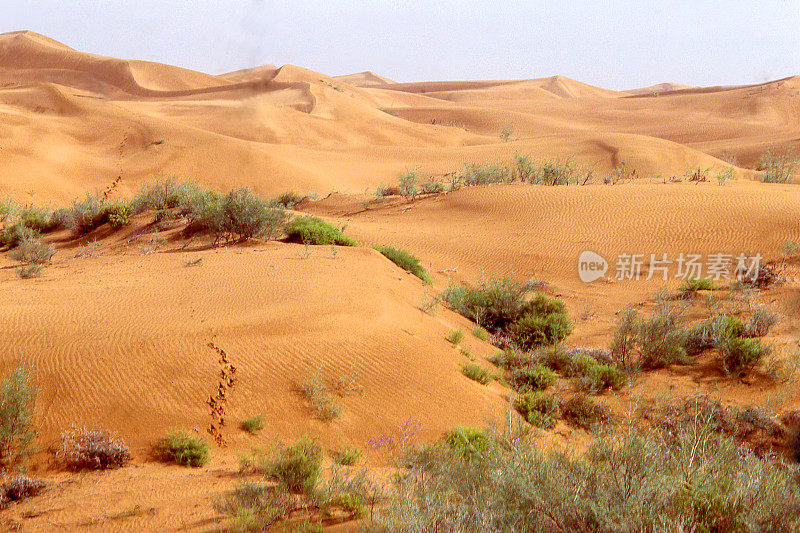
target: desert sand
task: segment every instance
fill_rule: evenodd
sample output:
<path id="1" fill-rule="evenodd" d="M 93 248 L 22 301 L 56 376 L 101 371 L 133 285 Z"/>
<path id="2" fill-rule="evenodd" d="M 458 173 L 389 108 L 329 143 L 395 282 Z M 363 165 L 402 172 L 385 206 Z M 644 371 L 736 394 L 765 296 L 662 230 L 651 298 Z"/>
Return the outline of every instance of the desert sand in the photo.
<path id="1" fill-rule="evenodd" d="M 363 245 L 397 245 L 417 255 L 434 278 L 428 287 L 367 246 L 344 248 L 258 241 L 216 248 L 182 240 L 176 231 L 165 231 L 166 245 L 149 251 L 142 246 L 153 213 L 138 215 L 130 226 L 113 232 L 104 227 L 78 240 L 66 229 L 47 237 L 59 251 L 40 279 L 19 279 L 7 254 L 0 255 L 0 376 L 24 360 L 35 368 L 39 388 L 36 408 L 40 450 L 33 468 L 52 484 L 45 494 L 2 512 L 0 527 L 32 531 L 61 529 L 210 530 L 223 524 L 210 502 L 236 483 L 237 454 L 251 447 L 311 434 L 327 447 L 344 442 L 359 445 L 378 469 L 386 462 L 367 443 L 411 419 L 420 422 L 419 439 L 433 440 L 455 425 L 503 419 L 509 391 L 497 383 L 485 387 L 461 375 L 462 355 L 444 338 L 453 327 L 471 331 L 471 322 L 441 305 L 434 314 L 420 311 L 420 303 L 442 291 L 452 280 L 473 282 L 488 274 L 546 282 L 546 291 L 563 299 L 576 325 L 569 346 L 607 346 L 619 308 L 644 302 L 661 286 L 661 280 L 580 282 L 575 261 L 583 249 L 611 259 L 621 253 L 759 253 L 767 260 L 780 260 L 783 243 L 800 237 L 800 191 L 795 184 L 764 184 L 757 181 L 756 164 L 766 150 L 800 149 L 800 76 L 750 86 L 701 88 L 668 83 L 626 91 L 605 90 L 559 76 L 534 80 L 398 82 L 371 72 L 333 77 L 287 64 L 212 75 L 160 64 L 103 57 L 76 50 L 31 31 L 0 34 L 0 195 L 22 204 L 63 206 L 88 192 L 100 192 L 119 177 L 118 197 L 127 198 L 156 178 L 190 179 L 219 191 L 244 186 L 267 198 L 288 191 L 310 196 L 294 208 L 342 225 Z M 396 183 L 398 173 L 418 166 L 423 175 L 444 176 L 470 163 L 509 161 L 521 151 L 542 159 L 570 158 L 595 170 L 586 186 L 487 185 L 409 201 L 372 195 L 378 185 Z M 239 374 L 228 401 L 227 448 L 214 447 L 210 465 L 198 471 L 149 461 L 149 446 L 173 427 L 204 435 L 211 421 L 206 400 L 217 388 L 219 367 L 209 341 L 225 349 Z M 124 438 L 136 458 L 132 467 L 109 473 L 69 474 L 50 467 L 47 456 L 61 431 L 74 425 L 107 429 Z M 622 406 L 640 394 L 716 394 L 732 404 L 761 404 L 777 391 L 768 383 L 729 380 L 702 365 L 689 370 L 654 372 L 609 401 Z M 797 349 L 800 320 L 796 307 L 800 286 L 796 264 L 786 264 L 786 283 L 760 294 L 760 302 L 776 306 L 783 318 L 767 339 L 781 350 Z M 315 419 L 295 389 L 312 374 L 329 381 L 352 375 L 360 390 L 339 399 L 343 414 L 331 423 Z M 737 179 L 725 184 L 677 182 L 688 167 L 720 170 L 731 163 Z M 237 420 L 263 412 L 266 428 L 254 438 L 236 428 Z M 498 349 L 469 335 L 464 342 L 481 364 Z M 606 186 L 602 178 L 624 162 L 631 180 Z M 585 439 L 584 433 L 560 425 L 556 437 L 564 445 Z M 800 395 L 781 395 L 780 411 L 800 408 Z M 78 245 L 98 239 L 92 254 L 79 253 Z M 187 268 L 184 262 L 200 258 L 201 267 Z"/>

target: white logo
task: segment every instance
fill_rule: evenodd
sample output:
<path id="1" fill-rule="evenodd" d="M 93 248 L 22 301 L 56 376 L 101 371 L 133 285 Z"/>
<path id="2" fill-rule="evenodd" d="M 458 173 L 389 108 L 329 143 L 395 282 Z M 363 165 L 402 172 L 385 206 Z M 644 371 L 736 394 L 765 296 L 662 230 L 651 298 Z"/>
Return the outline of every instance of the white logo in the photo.
<path id="1" fill-rule="evenodd" d="M 608 269 L 608 263 L 603 257 L 596 253 L 588 250 L 581 253 L 578 260 L 578 269 L 580 280 L 586 283 L 590 283 L 605 276 Z"/>

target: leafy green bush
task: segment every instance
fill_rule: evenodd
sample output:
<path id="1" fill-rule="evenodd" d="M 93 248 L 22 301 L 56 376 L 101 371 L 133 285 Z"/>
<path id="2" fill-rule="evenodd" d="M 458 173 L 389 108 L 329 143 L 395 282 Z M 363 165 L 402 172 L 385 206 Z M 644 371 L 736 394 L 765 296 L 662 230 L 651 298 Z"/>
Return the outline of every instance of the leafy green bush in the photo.
<path id="1" fill-rule="evenodd" d="M 723 370 L 728 374 L 737 373 L 752 368 L 758 364 L 771 353 L 771 347 L 761 345 L 758 339 L 748 339 L 740 337 L 718 338 L 715 343 L 715 347 L 719 354 Z"/>
<path id="2" fill-rule="evenodd" d="M 344 235 L 340 229 L 318 218 L 311 216 L 297 217 L 286 226 L 286 233 L 290 241 L 313 245 L 331 245 L 356 246 L 359 244 L 355 240 L 348 236 Z"/>
<path id="3" fill-rule="evenodd" d="M 681 317 L 678 309 L 669 306 L 661 305 L 653 316 L 643 319 L 638 324 L 636 337 L 640 355 L 640 364 L 645 368 L 658 368 L 665 367 L 675 364 L 687 362 L 686 352 L 684 347 L 686 342 L 686 332 L 681 326 Z"/>
<path id="4" fill-rule="evenodd" d="M 539 364 L 532 364 L 513 369 L 511 373 L 510 380 L 516 390 L 523 392 L 531 390 L 545 390 L 555 383 L 557 376 L 552 370 Z"/>
<path id="5" fill-rule="evenodd" d="M 569 369 L 573 359 L 561 346 L 544 346 L 536 349 L 532 355 L 533 360 L 546 367 L 557 372 L 567 375 L 569 374 Z"/>
<path id="6" fill-rule="evenodd" d="M 444 187 L 443 183 L 437 180 L 431 178 L 423 183 L 420 188 L 420 192 L 423 194 L 436 194 L 444 192 Z"/>
<path id="7" fill-rule="evenodd" d="M 464 363 L 461 368 L 463 374 L 467 377 L 484 385 L 489 383 L 493 380 L 491 373 L 479 365 L 472 363 Z"/>
<path id="8" fill-rule="evenodd" d="M 55 229 L 55 224 L 51 220 L 50 214 L 48 209 L 44 207 L 27 206 L 21 209 L 19 213 L 19 221 L 22 225 L 39 233 L 45 233 Z"/>
<path id="9" fill-rule="evenodd" d="M 678 292 L 683 296 L 693 296 L 699 291 L 709 291 L 718 290 L 711 278 L 698 278 L 693 276 L 689 276 L 682 281 L 678 288 Z"/>
<path id="10" fill-rule="evenodd" d="M 286 486 L 289 491 L 311 494 L 315 487 L 320 473 L 323 450 L 318 444 L 306 437 L 302 437 L 295 445 L 287 446 L 282 443 L 276 443 L 269 455 L 265 457 L 260 466 L 260 471 L 264 474 L 275 479 Z"/>
<path id="11" fill-rule="evenodd" d="M 533 425 L 544 429 L 548 429 L 554 426 L 560 415 L 560 404 L 557 398 L 545 394 L 539 391 L 532 391 L 526 393 L 515 400 L 515 407 L 526 420 Z"/>
<path id="12" fill-rule="evenodd" d="M 563 303 L 540 294 L 524 306 L 522 316 L 516 320 L 507 329 L 517 345 L 525 349 L 546 345 L 552 345 L 566 338 L 572 331 L 572 326 Z"/>
<path id="13" fill-rule="evenodd" d="M 486 432 L 471 426 L 457 426 L 442 437 L 442 441 L 456 457 L 465 462 L 470 462 L 480 458 L 485 453 L 489 450 L 490 443 L 490 439 Z"/>
<path id="14" fill-rule="evenodd" d="M 607 407 L 601 404 L 584 394 L 577 394 L 562 405 L 562 415 L 564 419 L 577 426 L 589 430 L 593 429 L 596 425 L 604 423 L 611 419 L 611 412 Z"/>
<path id="15" fill-rule="evenodd" d="M 36 393 L 33 371 L 21 364 L 0 382 L 0 466 L 18 463 L 25 460 L 32 451 L 35 434 L 32 419 Z"/>
<path id="16" fill-rule="evenodd" d="M 182 431 L 173 431 L 164 438 L 158 441 L 154 447 L 154 453 L 161 460 L 165 462 L 172 462 L 183 466 L 200 467 L 206 464 L 210 457 L 209 446 L 207 442 L 201 438 L 196 436 L 191 436 Z"/>
<path id="17" fill-rule="evenodd" d="M 525 295 L 530 291 L 528 286 L 514 281 L 509 278 L 493 278 L 477 287 L 472 287 L 467 284 L 456 285 L 451 283 L 442 295 L 442 299 L 454 310 L 492 332 L 502 329 L 521 316 L 523 310 L 526 304 Z"/>
<path id="18" fill-rule="evenodd" d="M 121 202 L 117 202 L 107 207 L 107 216 L 109 224 L 114 228 L 119 228 L 129 224 L 132 216 L 132 209 L 128 204 Z"/>
<path id="19" fill-rule="evenodd" d="M 627 374 L 622 370 L 615 366 L 603 364 L 597 364 L 591 371 L 588 377 L 591 379 L 593 390 L 601 391 L 607 388 L 616 390 L 622 388 L 627 382 Z"/>
<path id="20" fill-rule="evenodd" d="M 420 176 L 419 168 L 416 168 L 408 172 L 400 174 L 398 181 L 398 191 L 405 197 L 413 201 L 418 191 L 417 187 Z"/>
<path id="21" fill-rule="evenodd" d="M 390 247 L 380 246 L 372 247 L 401 268 L 417 277 L 427 284 L 431 284 L 431 278 L 427 271 L 421 266 L 417 257 L 404 250 Z"/>
<path id="22" fill-rule="evenodd" d="M 465 186 L 477 186 L 498 183 L 507 183 L 513 181 L 513 174 L 508 166 L 499 163 L 497 164 L 466 164 L 463 170 L 459 173 L 458 178 L 459 182 Z"/>
<path id="23" fill-rule="evenodd" d="M 253 435 L 254 435 L 264 427 L 264 419 L 263 415 L 259 414 L 248 418 L 241 421 L 240 426 L 241 429 Z"/>

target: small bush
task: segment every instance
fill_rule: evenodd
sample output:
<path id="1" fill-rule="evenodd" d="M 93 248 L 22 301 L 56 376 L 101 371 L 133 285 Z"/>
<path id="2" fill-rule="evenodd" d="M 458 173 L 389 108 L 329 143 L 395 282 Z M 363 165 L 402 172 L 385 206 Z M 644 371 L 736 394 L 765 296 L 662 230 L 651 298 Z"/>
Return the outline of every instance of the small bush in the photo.
<path id="1" fill-rule="evenodd" d="M 444 184 L 441 182 L 432 178 L 422 184 L 419 191 L 423 194 L 436 194 L 444 192 Z"/>
<path id="2" fill-rule="evenodd" d="M 398 266 L 408 272 L 414 275 L 427 284 L 431 284 L 431 278 L 427 271 L 421 266 L 417 257 L 404 250 L 390 247 L 376 246 L 373 248 L 379 252 Z"/>
<path id="3" fill-rule="evenodd" d="M 661 305 L 653 316 L 639 322 L 637 330 L 637 344 L 639 349 L 641 365 L 646 368 L 660 368 L 687 362 L 685 347 L 686 339 L 686 332 L 680 325 L 681 317 L 678 310 L 672 307 Z"/>
<path id="4" fill-rule="evenodd" d="M 741 334 L 746 337 L 764 337 L 769 331 L 778 321 L 778 316 L 768 308 L 763 306 L 753 309 L 750 315 L 745 322 Z"/>
<path id="5" fill-rule="evenodd" d="M 694 296 L 699 291 L 709 291 L 718 290 L 711 278 L 698 278 L 693 276 L 689 276 L 682 281 L 678 288 L 678 292 L 683 296 Z"/>
<path id="6" fill-rule="evenodd" d="M 465 363 L 461 368 L 463 374 L 467 377 L 484 385 L 489 383 L 493 380 L 491 373 L 479 365 L 471 363 Z"/>
<path id="7" fill-rule="evenodd" d="M 359 244 L 355 240 L 350 237 L 343 234 L 340 229 L 318 218 L 311 216 L 297 217 L 289 223 L 286 228 L 286 233 L 290 241 L 313 245 L 331 245 L 356 246 Z"/>
<path id="8" fill-rule="evenodd" d="M 417 186 L 419 182 L 420 174 L 419 168 L 416 168 L 411 171 L 400 174 L 398 181 L 398 192 L 408 199 L 413 200 L 417 194 L 418 191 Z"/>
<path id="9" fill-rule="evenodd" d="M 147 210 L 160 211 L 168 209 L 180 208 L 187 211 L 193 208 L 206 194 L 194 183 L 190 181 L 178 182 L 172 179 L 159 180 L 143 185 L 137 194 L 130 203 L 133 213 L 137 214 Z"/>
<path id="10" fill-rule="evenodd" d="M 564 419 L 577 426 L 585 429 L 590 430 L 599 424 L 605 423 L 611 419 L 611 413 L 608 408 L 584 394 L 577 394 L 563 404 L 562 411 L 562 415 Z"/>
<path id="11" fill-rule="evenodd" d="M 716 175 L 716 179 L 721 186 L 730 181 L 735 180 L 735 175 L 733 166 L 728 166 L 720 169 L 719 170 Z"/>
<path id="12" fill-rule="evenodd" d="M 246 419 L 242 420 L 240 424 L 240 428 L 245 431 L 253 435 L 254 435 L 264 427 L 264 419 L 263 415 L 259 414 Z"/>
<path id="13" fill-rule="evenodd" d="M 776 154 L 769 150 L 763 154 L 756 169 L 763 172 L 759 177 L 760 181 L 764 183 L 791 183 L 798 166 L 798 157 L 792 154 Z"/>
<path id="14" fill-rule="evenodd" d="M 362 452 L 357 446 L 344 445 L 329 451 L 330 457 L 337 463 L 346 466 L 353 466 L 362 458 Z"/>
<path id="15" fill-rule="evenodd" d="M 375 195 L 380 197 L 395 196 L 400 195 L 399 187 L 395 186 L 388 186 L 384 184 L 379 186 L 376 190 Z"/>
<path id="16" fill-rule="evenodd" d="M 321 447 L 307 437 L 302 437 L 295 445 L 287 446 L 281 443 L 276 443 L 269 455 L 263 457 L 259 468 L 262 473 L 275 479 L 287 487 L 289 491 L 311 494 L 315 488 L 320 472 L 323 451 Z"/>
<path id="17" fill-rule="evenodd" d="M 122 467 L 132 460 L 132 456 L 124 442 L 102 431 L 91 431 L 84 428 L 75 428 L 61 433 L 61 443 L 56 455 L 70 470 L 97 470 L 112 469 Z"/>
<path id="18" fill-rule="evenodd" d="M 489 335 L 488 331 L 484 328 L 480 326 L 476 326 L 472 331 L 472 335 L 482 341 L 488 341 Z"/>
<path id="19" fill-rule="evenodd" d="M 449 342 L 455 345 L 459 344 L 463 340 L 464 336 L 464 332 L 460 329 L 455 329 L 450 331 L 446 337 Z"/>
<path id="20" fill-rule="evenodd" d="M 616 390 L 624 387 L 627 382 L 627 374 L 620 369 L 614 366 L 602 364 L 599 364 L 592 369 L 590 374 L 593 384 L 593 389 L 600 391 L 604 390 L 608 388 Z"/>
<path id="21" fill-rule="evenodd" d="M 455 456 L 466 462 L 470 462 L 480 458 L 490 447 L 490 440 L 488 435 L 483 431 L 477 428 L 469 426 L 457 426 L 442 437 L 442 442 L 453 452 Z"/>
<path id="22" fill-rule="evenodd" d="M 442 298 L 452 309 L 494 333 L 520 317 L 526 304 L 525 297 L 531 287 L 516 282 L 509 278 L 493 278 L 477 287 L 472 287 L 466 284 L 460 285 L 451 284 L 442 294 Z"/>
<path id="23" fill-rule="evenodd" d="M 738 373 L 752 368 L 758 364 L 771 353 L 771 348 L 767 346 L 762 346 L 757 339 L 748 339 L 739 337 L 717 339 L 715 346 L 718 351 L 720 357 L 723 370 L 728 374 Z"/>
<path id="24" fill-rule="evenodd" d="M 325 421 L 329 421 L 336 418 L 340 415 L 342 410 L 339 406 L 335 405 L 324 382 L 317 376 L 312 376 L 302 382 L 300 386 L 300 391 L 303 396 L 308 399 L 311 404 L 311 409 L 318 418 Z"/>
<path id="25" fill-rule="evenodd" d="M 80 235 L 88 233 L 103 224 L 108 220 L 107 206 L 104 201 L 87 192 L 83 200 L 75 200 L 66 221 L 66 227 L 73 230 Z"/>
<path id="26" fill-rule="evenodd" d="M 30 265 L 31 264 L 41 265 L 49 262 L 56 253 L 55 249 L 52 245 L 44 243 L 38 236 L 30 230 L 23 230 L 21 238 L 17 246 L 10 254 L 13 259 Z"/>
<path id="27" fill-rule="evenodd" d="M 114 228 L 119 228 L 129 224 L 131 220 L 132 210 L 128 204 L 120 202 L 118 202 L 111 205 L 107 208 L 107 216 L 109 224 Z"/>
<path id="28" fill-rule="evenodd" d="M 33 450 L 35 431 L 32 421 L 32 417 L 35 398 L 35 388 L 33 371 L 21 364 L 0 383 L 0 466 L 18 463 L 24 461 Z"/>
<path id="29" fill-rule="evenodd" d="M 546 395 L 538 391 L 526 393 L 515 401 L 515 407 L 526 420 L 533 425 L 544 429 L 548 429 L 554 426 L 560 415 L 560 405 L 558 399 L 553 396 Z"/>
<path id="30" fill-rule="evenodd" d="M 710 320 L 693 325 L 685 329 L 685 334 L 684 349 L 688 357 L 693 357 L 714 346 L 714 336 Z"/>
<path id="31" fill-rule="evenodd" d="M 303 199 L 303 197 L 296 193 L 290 191 L 282 194 L 274 201 L 275 205 L 280 206 L 284 208 L 291 209 Z"/>
<path id="32" fill-rule="evenodd" d="M 19 266 L 15 269 L 18 276 L 23 279 L 27 279 L 36 278 L 40 276 L 43 269 L 43 265 L 34 263 L 35 264 L 30 264 Z"/>
<path id="33" fill-rule="evenodd" d="M 559 342 L 568 336 L 572 331 L 572 326 L 564 306 L 563 302 L 539 294 L 532 301 L 525 305 L 522 316 L 511 324 L 508 329 L 509 333 L 519 346 L 526 349 L 546 345 L 551 345 Z"/>
<path id="34" fill-rule="evenodd" d="M 557 376 L 553 371 L 539 364 L 533 364 L 514 369 L 511 373 L 510 380 L 516 390 L 523 392 L 541 390 L 545 390 L 555 383 Z"/>
<path id="35" fill-rule="evenodd" d="M 183 466 L 200 467 L 206 464 L 210 457 L 209 446 L 207 442 L 201 438 L 196 436 L 191 436 L 181 431 L 174 431 L 166 437 L 157 442 L 154 448 L 154 452 L 159 459 L 165 462 L 172 462 Z"/>
<path id="36" fill-rule="evenodd" d="M 4 479 L 0 485 L 0 511 L 13 503 L 38 495 L 46 485 L 45 482 L 35 477 L 20 474 Z"/>
<path id="37" fill-rule="evenodd" d="M 514 176 L 511 170 L 508 166 L 499 163 L 497 164 L 466 164 L 463 170 L 459 173 L 457 178 L 459 182 L 465 186 L 477 186 L 498 183 L 508 183 L 513 181 Z"/>
<path id="38" fill-rule="evenodd" d="M 19 215 L 19 221 L 22 225 L 39 233 L 45 233 L 55 229 L 55 224 L 51 221 L 51 217 L 47 208 L 43 207 L 37 207 L 29 206 L 20 210 Z"/>
<path id="39" fill-rule="evenodd" d="M 228 530 L 234 532 L 252 532 L 265 530 L 277 522 L 286 519 L 295 508 L 294 497 L 281 485 L 248 482 L 242 480 L 235 490 L 224 498 L 214 502 L 215 510 L 226 515 L 227 519 Z"/>

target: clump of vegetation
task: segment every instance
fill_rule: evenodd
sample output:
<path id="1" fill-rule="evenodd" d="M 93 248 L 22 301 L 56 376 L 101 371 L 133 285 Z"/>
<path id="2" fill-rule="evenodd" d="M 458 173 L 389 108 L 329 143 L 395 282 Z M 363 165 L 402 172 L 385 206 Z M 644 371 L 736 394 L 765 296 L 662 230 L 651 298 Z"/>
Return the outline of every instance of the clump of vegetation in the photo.
<path id="1" fill-rule="evenodd" d="M 164 438 L 158 441 L 154 447 L 154 453 L 161 461 L 175 463 L 182 466 L 199 467 L 204 466 L 208 461 L 210 457 L 209 444 L 203 439 L 196 436 L 191 436 L 182 431 L 173 431 Z"/>
<path id="2" fill-rule="evenodd" d="M 401 268 L 417 277 L 427 284 L 431 284 L 431 278 L 427 271 L 420 264 L 420 259 L 404 250 L 392 247 L 378 246 L 372 247 L 393 262 Z"/>
<path id="3" fill-rule="evenodd" d="M 282 194 L 275 199 L 274 204 L 287 209 L 291 209 L 301 201 L 302 201 L 303 197 L 296 193 L 290 191 Z"/>
<path id="4" fill-rule="evenodd" d="M 344 466 L 353 466 L 362 458 L 362 452 L 357 446 L 343 445 L 329 451 L 330 457 L 337 463 Z"/>
<path id="5" fill-rule="evenodd" d="M 800 255 L 800 242 L 794 239 L 790 239 L 785 242 L 782 246 L 782 254 L 787 257 L 795 257 Z"/>
<path id="6" fill-rule="evenodd" d="M 778 321 L 778 316 L 767 307 L 762 306 L 753 309 L 743 325 L 741 334 L 746 337 L 764 337 L 769 331 Z"/>
<path id="7" fill-rule="evenodd" d="M 639 318 L 635 309 L 629 307 L 620 312 L 610 346 L 611 354 L 622 370 L 633 375 L 643 368 L 658 368 L 689 362 L 686 353 L 687 332 L 682 326 L 680 309 L 661 302 L 651 317 Z"/>
<path id="8" fill-rule="evenodd" d="M 482 341 L 488 341 L 489 335 L 488 331 L 484 327 L 477 325 L 472 331 L 472 335 Z"/>
<path id="9" fill-rule="evenodd" d="M 420 178 L 420 172 L 419 168 L 414 168 L 413 170 L 403 173 L 401 173 L 398 179 L 398 189 L 399 193 L 408 199 L 413 201 L 418 192 L 418 185 Z"/>
<path id="10" fill-rule="evenodd" d="M 295 444 L 290 446 L 277 442 L 269 452 L 257 448 L 253 450 L 252 457 L 243 459 L 241 467 L 242 473 L 254 471 L 275 479 L 290 491 L 311 494 L 315 487 L 320 473 L 323 454 L 323 448 L 307 437 L 303 437 Z"/>
<path id="11" fill-rule="evenodd" d="M 329 421 L 335 419 L 341 414 L 342 409 L 334 403 L 326 385 L 319 376 L 313 375 L 304 380 L 300 386 L 300 392 L 310 402 L 312 410 L 320 420 Z"/>
<path id="12" fill-rule="evenodd" d="M 729 181 L 735 180 L 735 175 L 733 166 L 728 166 L 720 169 L 715 176 L 720 186 L 724 185 Z"/>
<path id="13" fill-rule="evenodd" d="M 455 345 L 459 344 L 463 340 L 464 336 L 464 332 L 460 328 L 456 328 L 458 329 L 451 330 L 446 337 L 449 342 Z"/>
<path id="14" fill-rule="evenodd" d="M 264 428 L 264 418 L 262 414 L 258 414 L 251 417 L 245 419 L 241 421 L 240 426 L 242 430 L 254 435 L 259 431 Z"/>
<path id="15" fill-rule="evenodd" d="M 557 378 L 557 374 L 548 368 L 538 364 L 529 364 L 512 369 L 509 380 L 517 391 L 522 392 L 544 390 L 548 388 L 554 384 Z"/>
<path id="16" fill-rule="evenodd" d="M 119 228 L 129 224 L 132 216 L 132 209 L 127 203 L 118 202 L 109 206 L 106 210 L 108 222 L 113 228 Z"/>
<path id="17" fill-rule="evenodd" d="M 562 407 L 562 415 L 565 420 L 581 428 L 590 430 L 599 424 L 605 423 L 611 420 L 612 414 L 608 408 L 585 394 L 576 394 L 569 400 L 564 403 Z"/>
<path id="18" fill-rule="evenodd" d="M 509 183 L 513 181 L 514 177 L 513 173 L 509 167 L 500 163 L 496 164 L 477 164 L 471 163 L 465 165 L 463 170 L 458 174 L 457 179 L 460 184 L 464 186 L 478 186 L 499 183 Z"/>
<path id="19" fill-rule="evenodd" d="M 616 532 L 639 531 L 729 531 L 794 530 L 800 528 L 800 504 L 796 468 L 755 456 L 736 440 L 715 434 L 702 416 L 681 423 L 674 431 L 630 428 L 618 433 L 597 435 L 586 454 L 563 453 L 535 443 L 533 437 L 509 439 L 503 434 L 487 433 L 490 443 L 486 451 L 468 463 L 461 460 L 444 448 L 415 456 L 407 469 L 396 476 L 388 504 L 378 510 L 371 531 L 593 531 Z"/>
<path id="20" fill-rule="evenodd" d="M 762 183 L 790 183 L 795 175 L 798 165 L 798 159 L 796 155 L 787 153 L 781 154 L 776 154 L 771 149 L 763 154 L 756 168 L 763 173 L 758 178 Z"/>
<path id="21" fill-rule="evenodd" d="M 487 433 L 475 427 L 469 426 L 457 426 L 442 437 L 441 442 L 460 460 L 466 462 L 470 462 L 477 459 L 483 454 L 487 452 L 491 443 L 490 439 Z"/>
<path id="22" fill-rule="evenodd" d="M 60 446 L 55 456 L 62 461 L 66 467 L 72 470 L 102 470 L 123 467 L 132 460 L 132 455 L 123 441 L 102 431 L 83 428 L 75 428 L 62 432 Z"/>
<path id="23" fill-rule="evenodd" d="M 285 231 L 290 241 L 313 245 L 329 245 L 356 246 L 359 244 L 355 240 L 348 236 L 344 235 L 340 229 L 318 218 L 311 216 L 297 217 L 287 225 Z"/>
<path id="24" fill-rule="evenodd" d="M 518 346 L 525 349 L 558 343 L 568 336 L 572 331 L 572 326 L 563 303 L 558 300 L 549 298 L 539 293 L 533 300 L 526 304 L 520 317 L 510 324 L 508 331 Z"/>
<path id="25" fill-rule="evenodd" d="M 521 396 L 515 401 L 514 405 L 517 410 L 528 422 L 537 427 L 544 429 L 548 429 L 554 426 L 560 415 L 560 403 L 556 397 L 550 395 L 546 395 L 539 391 L 530 391 Z"/>
<path id="26" fill-rule="evenodd" d="M 5 478 L 0 485 L 0 510 L 4 509 L 11 504 L 39 494 L 46 485 L 45 482 L 35 477 L 19 474 L 9 478 Z"/>
<path id="27" fill-rule="evenodd" d="M 31 369 L 21 364 L 0 383 L 0 466 L 17 464 L 25 460 L 34 450 L 35 431 L 32 421 L 32 417 L 36 392 L 33 373 Z"/>
<path id="28" fill-rule="evenodd" d="M 444 192 L 445 188 L 442 182 L 432 178 L 430 178 L 422 183 L 420 187 L 420 194 L 438 194 Z"/>
<path id="29" fill-rule="evenodd" d="M 442 295 L 442 299 L 456 311 L 496 335 L 501 334 L 517 346 L 528 348 L 560 342 L 572 332 L 572 326 L 562 302 L 539 294 L 529 302 L 526 298 L 531 286 L 518 283 L 508 278 L 495 278 L 476 287 L 451 284 Z"/>
<path id="30" fill-rule="evenodd" d="M 283 233 L 287 215 L 282 209 L 275 208 L 265 201 L 255 196 L 247 189 L 242 188 L 230 192 L 222 196 L 209 192 L 195 199 L 187 208 L 190 223 L 187 233 L 203 230 L 209 231 L 214 238 L 214 246 L 222 240 L 226 242 L 244 241 L 256 237 L 269 240 L 276 238 Z"/>
<path id="31" fill-rule="evenodd" d="M 471 363 L 465 363 L 461 368 L 463 374 L 467 377 L 484 385 L 485 385 L 491 382 L 493 378 L 490 372 L 477 364 Z"/>
<path id="32" fill-rule="evenodd" d="M 17 246 L 11 251 L 10 255 L 13 259 L 29 265 L 42 265 L 49 262 L 56 253 L 55 248 L 51 245 L 43 242 L 34 230 L 24 227 L 21 231 Z"/>
<path id="33" fill-rule="evenodd" d="M 709 291 L 718 290 L 711 278 L 699 278 L 692 276 L 684 278 L 677 291 L 684 297 L 693 296 L 699 291 Z"/>
<path id="34" fill-rule="evenodd" d="M 726 337 L 715 340 L 715 347 L 719 354 L 723 370 L 728 374 L 738 373 L 754 367 L 771 354 L 771 347 L 761 345 L 758 339 L 751 339 L 740 337 Z"/>
<path id="35" fill-rule="evenodd" d="M 15 270 L 17 274 L 20 278 L 25 279 L 35 278 L 40 276 L 43 269 L 43 265 L 34 263 L 35 264 L 30 264 L 18 266 Z"/>

